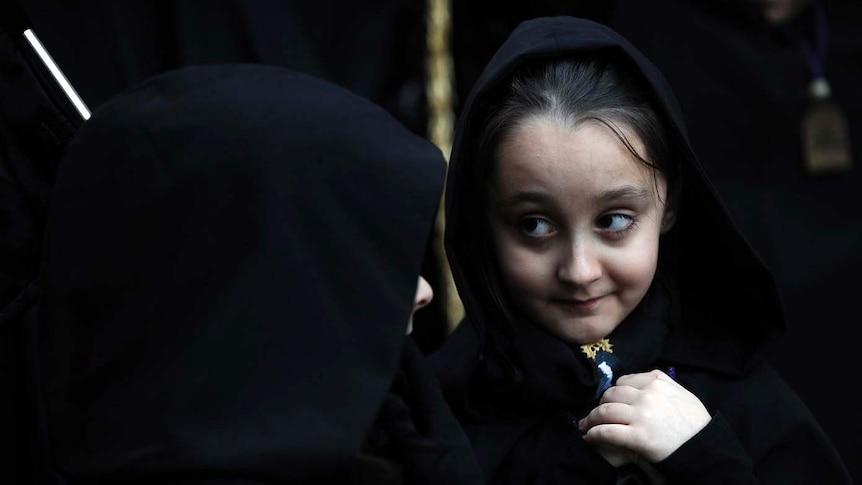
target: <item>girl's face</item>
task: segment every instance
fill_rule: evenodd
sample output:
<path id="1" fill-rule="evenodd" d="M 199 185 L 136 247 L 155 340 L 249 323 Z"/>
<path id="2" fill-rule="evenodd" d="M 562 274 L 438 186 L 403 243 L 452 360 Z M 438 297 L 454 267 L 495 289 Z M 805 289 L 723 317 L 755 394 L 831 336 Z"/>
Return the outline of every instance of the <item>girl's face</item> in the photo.
<path id="1" fill-rule="evenodd" d="M 565 341 L 578 344 L 592 343 L 607 336 L 635 308 L 647 291 L 655 273 L 667 191 L 664 179 L 635 158 L 611 130 L 599 122 L 587 120 L 572 130 L 546 119 L 532 118 L 517 127 L 498 145 L 496 170 L 492 177 L 490 199 L 492 231 L 504 286 L 512 303 L 532 321 Z M 640 139 L 629 130 L 623 131 L 639 155 L 645 153 Z"/>

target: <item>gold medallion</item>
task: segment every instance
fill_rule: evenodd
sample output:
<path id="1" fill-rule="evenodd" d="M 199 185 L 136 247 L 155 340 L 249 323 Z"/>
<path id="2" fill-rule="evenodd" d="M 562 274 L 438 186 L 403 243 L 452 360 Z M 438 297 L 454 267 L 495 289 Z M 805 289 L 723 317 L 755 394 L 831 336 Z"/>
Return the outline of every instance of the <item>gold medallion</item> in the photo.
<path id="1" fill-rule="evenodd" d="M 821 175 L 847 172 L 852 169 L 852 163 L 848 123 L 845 115 L 838 106 L 830 100 L 831 90 L 827 81 L 822 78 L 813 80 L 809 88 L 811 101 L 802 119 L 803 157 L 806 170 L 810 175 Z"/>

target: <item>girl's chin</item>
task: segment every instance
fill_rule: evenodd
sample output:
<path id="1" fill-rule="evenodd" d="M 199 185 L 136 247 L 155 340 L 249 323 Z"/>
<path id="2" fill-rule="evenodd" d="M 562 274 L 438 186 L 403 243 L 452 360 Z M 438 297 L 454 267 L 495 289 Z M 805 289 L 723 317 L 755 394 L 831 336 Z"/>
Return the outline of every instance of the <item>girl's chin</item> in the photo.
<path id="1" fill-rule="evenodd" d="M 583 345 L 589 344 L 600 341 L 608 336 L 618 324 L 614 325 L 590 325 L 585 322 L 580 322 L 579 328 L 572 328 L 571 324 L 547 328 L 551 333 L 560 339 L 570 344 Z"/>

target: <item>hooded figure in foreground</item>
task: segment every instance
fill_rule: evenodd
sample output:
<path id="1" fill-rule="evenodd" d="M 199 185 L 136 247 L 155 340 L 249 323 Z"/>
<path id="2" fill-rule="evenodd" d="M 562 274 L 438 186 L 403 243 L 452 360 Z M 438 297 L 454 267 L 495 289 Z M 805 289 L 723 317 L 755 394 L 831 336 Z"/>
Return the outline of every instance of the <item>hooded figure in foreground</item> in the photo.
<path id="1" fill-rule="evenodd" d="M 417 280 L 442 189 L 446 162 L 436 147 L 410 132 L 379 107 L 335 85 L 283 68 L 247 65 L 189 67 L 158 76 L 104 104 L 81 129 L 68 147 L 56 181 L 40 280 L 38 359 L 48 458 L 61 476 L 77 483 L 397 483 L 422 480 L 456 483 L 482 482 L 466 440 L 410 337 L 405 337 L 413 311 L 430 300 L 430 288 Z"/>
<path id="2" fill-rule="evenodd" d="M 691 151 L 672 91 L 658 70 L 627 41 L 605 26 L 586 20 L 560 17 L 524 21 L 496 53 L 472 90 L 461 113 L 452 154 L 446 197 L 446 246 L 455 281 L 466 309 L 466 319 L 431 359 L 449 401 L 463 425 L 486 476 L 493 483 L 626 483 L 721 484 L 851 483 L 833 445 L 796 395 L 766 361 L 770 349 L 784 331 L 782 309 L 771 274 L 734 226 Z"/>

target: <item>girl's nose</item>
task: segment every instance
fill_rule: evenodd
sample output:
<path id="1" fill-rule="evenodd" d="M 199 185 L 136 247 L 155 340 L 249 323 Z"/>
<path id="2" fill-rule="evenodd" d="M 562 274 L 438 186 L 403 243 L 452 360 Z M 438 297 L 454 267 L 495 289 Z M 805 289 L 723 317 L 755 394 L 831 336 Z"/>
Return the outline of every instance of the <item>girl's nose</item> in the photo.
<path id="1" fill-rule="evenodd" d="M 424 277 L 419 276 L 414 302 L 414 311 L 419 309 L 429 304 L 433 298 L 433 291 L 430 285 Z"/>
<path id="2" fill-rule="evenodd" d="M 595 251 L 587 241 L 578 241 L 569 246 L 558 268 L 557 274 L 559 279 L 568 283 L 583 286 L 598 280 L 602 275 L 602 267 L 599 259 Z"/>

